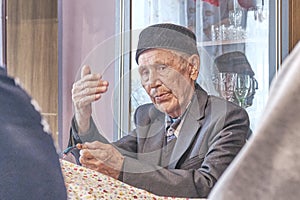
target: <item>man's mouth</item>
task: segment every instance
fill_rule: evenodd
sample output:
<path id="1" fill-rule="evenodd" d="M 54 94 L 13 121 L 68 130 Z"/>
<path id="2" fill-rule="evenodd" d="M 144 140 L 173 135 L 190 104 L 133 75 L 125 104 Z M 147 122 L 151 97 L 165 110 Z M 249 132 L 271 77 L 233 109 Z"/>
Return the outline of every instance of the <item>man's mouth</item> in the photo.
<path id="1" fill-rule="evenodd" d="M 159 94 L 154 96 L 155 102 L 159 104 L 160 103 L 164 101 L 167 101 L 170 97 L 170 93 L 161 93 L 163 94 Z"/>

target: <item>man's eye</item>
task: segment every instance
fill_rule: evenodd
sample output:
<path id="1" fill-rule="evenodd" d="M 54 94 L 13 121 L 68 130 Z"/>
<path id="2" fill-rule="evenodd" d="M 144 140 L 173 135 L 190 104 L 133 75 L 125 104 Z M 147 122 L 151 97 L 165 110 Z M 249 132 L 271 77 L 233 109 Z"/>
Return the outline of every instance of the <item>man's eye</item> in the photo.
<path id="1" fill-rule="evenodd" d="M 147 70 L 142 70 L 140 73 L 142 78 L 145 79 L 147 79 L 149 76 L 149 71 Z"/>
<path id="2" fill-rule="evenodd" d="M 165 65 L 158 65 L 157 68 L 158 71 L 163 71 L 168 67 Z"/>

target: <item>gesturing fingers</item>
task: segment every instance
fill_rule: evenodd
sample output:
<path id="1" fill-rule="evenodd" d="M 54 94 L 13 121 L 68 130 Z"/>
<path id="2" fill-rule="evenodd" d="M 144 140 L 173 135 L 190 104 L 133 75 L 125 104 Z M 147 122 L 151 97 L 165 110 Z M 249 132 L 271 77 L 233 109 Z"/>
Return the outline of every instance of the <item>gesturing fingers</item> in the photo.
<path id="1" fill-rule="evenodd" d="M 77 108 L 82 107 L 88 105 L 93 102 L 101 98 L 101 94 L 97 88 L 88 88 L 86 89 L 80 93 L 75 93 L 72 95 L 72 99 L 74 103 L 74 104 Z M 103 91 L 102 89 L 101 91 Z"/>
<path id="2" fill-rule="evenodd" d="M 79 80 L 73 84 L 72 93 L 73 94 L 79 93 L 86 90 L 88 88 L 97 90 L 97 92 L 106 92 L 107 89 L 109 84 L 107 81 L 101 79 L 101 75 L 99 74 L 90 74 Z"/>
<path id="3" fill-rule="evenodd" d="M 88 74 L 92 73 L 91 72 L 90 67 L 88 65 L 84 65 L 81 70 L 81 78 L 82 78 Z"/>
<path id="4" fill-rule="evenodd" d="M 99 74 L 90 74 L 90 70 L 89 67 L 84 66 L 82 72 L 82 78 L 73 84 L 72 91 L 72 99 L 74 104 L 76 108 L 81 108 L 90 104 L 95 101 L 99 100 L 101 98 L 101 94 L 107 92 L 109 83 L 106 81 L 101 79 L 101 75 Z"/>

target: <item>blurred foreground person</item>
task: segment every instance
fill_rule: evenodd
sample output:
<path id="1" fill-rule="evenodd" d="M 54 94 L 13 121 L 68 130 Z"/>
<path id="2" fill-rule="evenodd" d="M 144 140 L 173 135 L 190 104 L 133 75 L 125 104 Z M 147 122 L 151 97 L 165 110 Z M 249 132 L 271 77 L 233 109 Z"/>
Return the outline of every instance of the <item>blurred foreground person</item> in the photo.
<path id="1" fill-rule="evenodd" d="M 0 122 L 1 126 L 0 131 L 0 145 L 1 149 L 0 160 L 0 200 L 22 200 L 29 199 L 58 200 L 67 199 L 66 189 L 60 167 L 58 155 L 54 146 L 52 138 L 49 132 L 49 125 L 42 119 L 41 115 L 37 110 L 37 104 L 19 85 L 15 80 L 7 76 L 4 68 L 0 66 Z"/>
<path id="2" fill-rule="evenodd" d="M 280 71 L 278 77 L 273 80 L 270 91 L 268 102 L 261 120 L 260 125 L 254 133 L 246 147 L 240 153 L 224 173 L 209 197 L 210 200 L 253 199 L 269 200 L 270 199 L 279 199 L 298 200 L 300 196 L 300 192 L 299 188 L 300 184 L 300 132 L 299 134 L 300 126 L 299 120 L 300 116 L 300 42 L 283 63 Z"/>

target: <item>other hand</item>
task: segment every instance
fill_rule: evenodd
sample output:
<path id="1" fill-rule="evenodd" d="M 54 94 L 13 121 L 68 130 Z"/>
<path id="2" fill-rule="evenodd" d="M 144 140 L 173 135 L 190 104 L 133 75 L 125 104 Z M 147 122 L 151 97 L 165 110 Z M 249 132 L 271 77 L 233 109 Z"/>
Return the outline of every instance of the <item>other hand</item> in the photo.
<path id="1" fill-rule="evenodd" d="M 123 165 L 124 160 L 124 156 L 115 148 L 110 144 L 105 144 L 98 141 L 94 141 L 96 142 L 80 144 L 80 146 L 76 148 L 78 148 L 82 150 L 80 152 L 80 156 L 79 160 L 82 165 L 83 166 L 102 173 L 112 177 L 116 179 L 118 179 L 121 170 Z"/>

